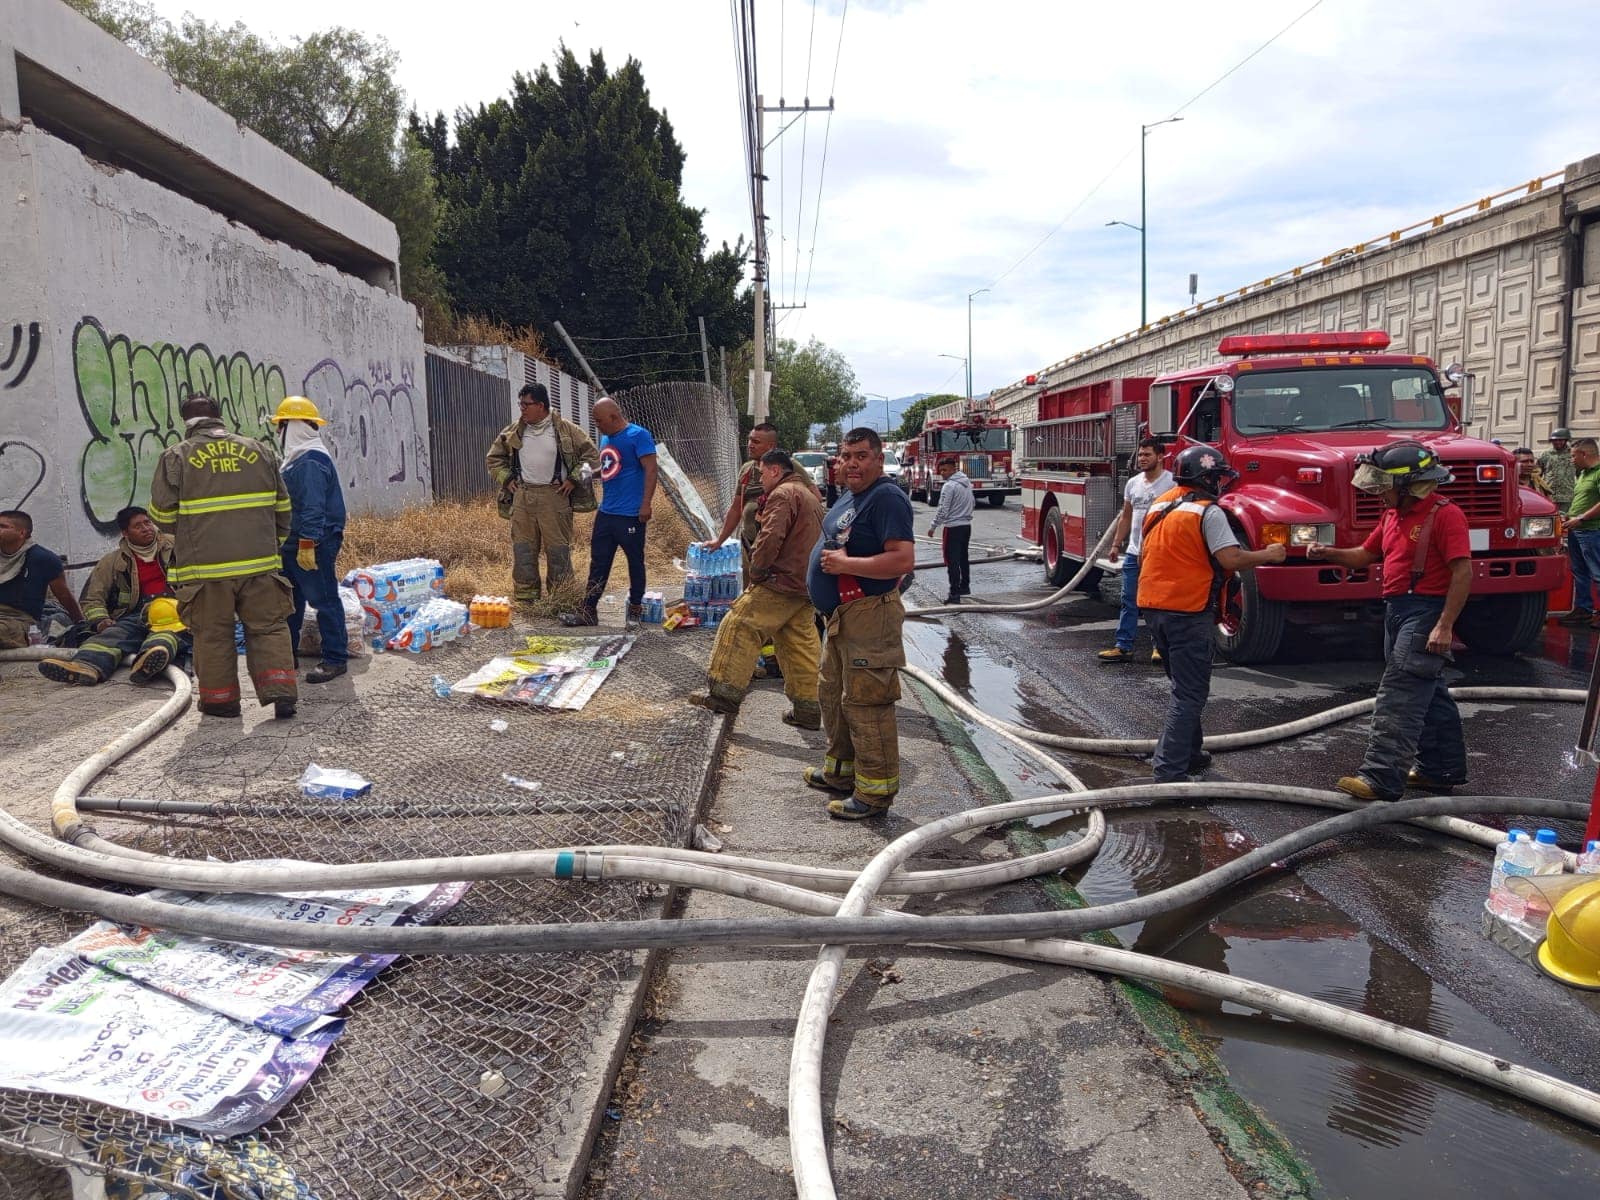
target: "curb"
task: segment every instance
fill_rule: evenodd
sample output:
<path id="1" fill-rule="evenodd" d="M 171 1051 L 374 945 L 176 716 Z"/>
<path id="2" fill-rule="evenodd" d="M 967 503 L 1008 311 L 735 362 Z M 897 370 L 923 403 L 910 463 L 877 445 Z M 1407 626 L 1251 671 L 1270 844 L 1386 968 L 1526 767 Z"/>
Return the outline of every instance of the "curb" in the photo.
<path id="1" fill-rule="evenodd" d="M 608 1012 L 599 1020 L 570 1105 L 553 1140 L 553 1151 L 537 1180 L 529 1181 L 527 1194 L 540 1200 L 575 1200 L 586 1183 L 593 1150 L 651 982 L 666 950 L 653 949 L 633 952 L 631 975 L 614 996 Z M 692 839 L 694 825 L 704 817 L 732 721 L 719 715 L 715 734 L 709 745 L 686 837 Z M 667 918 L 676 910 L 680 888 L 675 885 L 667 889 L 649 917 Z"/>
<path id="2" fill-rule="evenodd" d="M 1187 1019 L 1152 986 L 1119 977 L 1109 977 L 1132 1014 L 1160 1049 L 1159 1056 L 1170 1076 L 1190 1093 L 1195 1110 L 1236 1177 L 1247 1187 L 1289 1200 L 1311 1197 L 1319 1191 L 1317 1177 L 1275 1125 L 1231 1085 L 1226 1068 Z M 982 756 L 962 721 L 940 698 L 913 679 L 909 681 L 959 769 L 987 804 L 1010 800 L 1012 795 Z M 1060 909 L 1086 908 L 1084 897 L 1060 875 L 1052 875 L 1036 880 L 1045 894 Z M 1007 826 L 1007 843 L 1018 856 L 1039 853 L 1049 847 L 1032 826 L 1020 821 Z M 1085 934 L 1085 940 L 1116 948 L 1126 948 L 1109 930 Z"/>

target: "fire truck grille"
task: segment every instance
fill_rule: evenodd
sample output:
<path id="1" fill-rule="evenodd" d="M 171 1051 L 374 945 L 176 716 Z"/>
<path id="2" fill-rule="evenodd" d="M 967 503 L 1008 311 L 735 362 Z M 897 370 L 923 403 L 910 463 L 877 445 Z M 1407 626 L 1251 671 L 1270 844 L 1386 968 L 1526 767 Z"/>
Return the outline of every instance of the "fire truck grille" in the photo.
<path id="1" fill-rule="evenodd" d="M 970 479 L 988 479 L 991 475 L 990 457 L 984 455 L 972 455 L 962 458 L 962 469 Z"/>
<path id="2" fill-rule="evenodd" d="M 1504 499 L 1502 482 L 1479 482 L 1477 478 L 1478 461 L 1448 463 L 1455 479 L 1440 490 L 1443 495 L 1457 505 L 1472 524 L 1499 524 L 1502 518 Z M 1355 524 L 1359 527 L 1369 527 L 1376 524 L 1381 517 L 1383 506 L 1380 497 L 1357 491 L 1355 495 Z M 1486 461 L 1483 465 L 1501 465 Z"/>

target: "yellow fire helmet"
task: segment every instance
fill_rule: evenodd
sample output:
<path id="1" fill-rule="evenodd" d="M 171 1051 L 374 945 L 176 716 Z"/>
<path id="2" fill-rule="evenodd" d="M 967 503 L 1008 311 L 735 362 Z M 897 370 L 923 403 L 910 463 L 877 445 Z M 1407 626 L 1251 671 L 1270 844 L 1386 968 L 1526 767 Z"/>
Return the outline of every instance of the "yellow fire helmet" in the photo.
<path id="1" fill-rule="evenodd" d="M 303 396 L 290 396 L 281 401 L 275 413 L 270 419 L 275 425 L 292 420 L 306 420 L 318 426 L 327 424 L 313 401 Z"/>
<path id="2" fill-rule="evenodd" d="M 1563 878 L 1574 883 L 1558 898 L 1552 898 L 1551 914 L 1547 922 L 1546 938 L 1537 951 L 1539 965 L 1548 974 L 1559 981 L 1575 987 L 1600 991 L 1600 877 L 1578 875 Z"/>
<path id="3" fill-rule="evenodd" d="M 179 616 L 177 602 L 169 597 L 157 597 L 151 601 L 146 613 L 146 620 L 151 632 L 183 632 L 186 628 Z"/>

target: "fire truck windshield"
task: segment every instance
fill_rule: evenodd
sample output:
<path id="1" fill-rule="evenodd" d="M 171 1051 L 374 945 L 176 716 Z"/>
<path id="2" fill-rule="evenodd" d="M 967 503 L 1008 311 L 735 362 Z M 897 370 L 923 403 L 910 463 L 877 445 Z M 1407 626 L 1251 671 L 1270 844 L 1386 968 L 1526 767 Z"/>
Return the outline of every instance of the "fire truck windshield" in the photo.
<path id="1" fill-rule="evenodd" d="M 1009 429 L 1005 427 L 991 427 L 983 428 L 971 427 L 963 429 L 948 428 L 931 431 L 930 438 L 934 452 L 1004 451 L 1010 448 Z"/>
<path id="2" fill-rule="evenodd" d="M 1419 367 L 1332 367 L 1315 369 L 1241 372 L 1236 378 L 1232 401 L 1232 420 L 1237 433 L 1246 436 L 1277 432 L 1323 432 L 1340 429 L 1447 429 L 1451 421 L 1435 374 Z"/>

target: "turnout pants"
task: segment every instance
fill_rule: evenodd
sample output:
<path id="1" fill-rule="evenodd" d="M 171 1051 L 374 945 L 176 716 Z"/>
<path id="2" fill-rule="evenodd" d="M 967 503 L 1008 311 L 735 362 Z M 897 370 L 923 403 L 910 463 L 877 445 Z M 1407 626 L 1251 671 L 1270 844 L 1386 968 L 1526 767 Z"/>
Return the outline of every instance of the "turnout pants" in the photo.
<path id="1" fill-rule="evenodd" d="M 607 585 L 617 549 L 621 549 L 627 561 L 629 580 L 628 604 L 635 607 L 641 604 L 646 584 L 645 546 L 647 523 L 636 516 L 626 516 L 601 512 L 597 513 L 591 541 L 589 570 L 584 602 L 585 609 L 592 614 Z"/>
<path id="2" fill-rule="evenodd" d="M 1379 684 L 1369 740 L 1359 773 L 1381 797 L 1398 797 L 1404 791 L 1407 773 L 1413 765 L 1430 779 L 1451 783 L 1466 782 L 1467 754 L 1459 711 L 1442 676 L 1447 658 L 1427 651 L 1425 643 L 1443 608 L 1444 597 L 1408 595 L 1388 599 L 1385 609 L 1385 669 Z"/>
<path id="3" fill-rule="evenodd" d="M 282 554 L 284 573 L 291 583 L 293 608 L 287 621 L 292 653 L 297 653 L 307 605 L 315 608 L 322 649 L 319 661 L 331 665 L 344 665 L 349 659 L 348 636 L 342 603 L 339 597 L 335 564 L 342 545 L 342 532 L 322 538 L 316 548 L 316 568 L 313 572 L 301 569 L 296 561 L 297 539 L 290 537 Z"/>
<path id="4" fill-rule="evenodd" d="M 574 520 L 570 500 L 552 485 L 536 485 L 522 481 L 513 494 L 511 520 L 515 597 L 519 600 L 536 600 L 542 595 L 540 558 L 542 553 L 548 564 L 548 588 L 553 592 L 572 575 L 571 546 Z"/>
<path id="5" fill-rule="evenodd" d="M 38 623 L 30 615 L 10 606 L 0 605 L 0 649 L 14 649 L 28 646 L 27 634 L 30 626 Z"/>
<path id="6" fill-rule="evenodd" d="M 718 627 L 708 669 L 710 693 L 733 704 L 742 701 L 765 642 L 772 642 L 784 671 L 785 693 L 796 708 L 807 707 L 814 711 L 818 701 L 818 674 L 821 649 L 809 595 L 781 592 L 758 582 L 740 595 Z"/>
<path id="7" fill-rule="evenodd" d="M 828 618 L 819 685 L 823 723 L 828 739 L 824 771 L 832 779 L 853 782 L 855 796 L 863 803 L 882 808 L 890 805 L 899 787 L 898 740 L 894 706 L 901 694 L 898 671 L 905 663 L 902 637 L 904 610 L 898 589 L 879 596 L 866 596 L 836 609 Z M 780 661 L 790 670 L 780 648 Z"/>
<path id="8" fill-rule="evenodd" d="M 258 698 L 264 704 L 277 699 L 297 699 L 297 682 L 287 620 L 292 610 L 292 586 L 282 574 L 275 573 L 180 584 L 176 589 L 181 618 L 192 634 L 200 704 L 207 706 L 228 704 L 240 700 L 234 632 L 235 618 L 243 624 L 248 670 Z"/>
<path id="9" fill-rule="evenodd" d="M 167 650 L 170 662 L 176 664 L 180 659 L 180 650 L 188 638 L 175 632 L 150 632 L 141 606 L 117 619 L 103 631 L 93 635 L 80 644 L 72 660 L 94 668 L 102 682 L 111 676 L 124 659 L 135 657 L 151 646 L 161 646 Z"/>
<path id="10" fill-rule="evenodd" d="M 1203 731 L 1202 726 L 1203 710 L 1208 699 L 1212 666 L 1214 613 L 1208 609 L 1194 614 L 1157 609 L 1143 610 L 1151 628 L 1156 648 L 1162 653 L 1164 670 L 1171 682 L 1171 695 L 1165 721 L 1153 758 L 1153 774 L 1156 782 L 1184 782 L 1189 765 L 1202 751 Z"/>
<path id="11" fill-rule="evenodd" d="M 949 595 L 958 597 L 970 593 L 970 549 L 971 525 L 946 526 L 943 531 L 943 550 L 949 582 Z"/>

